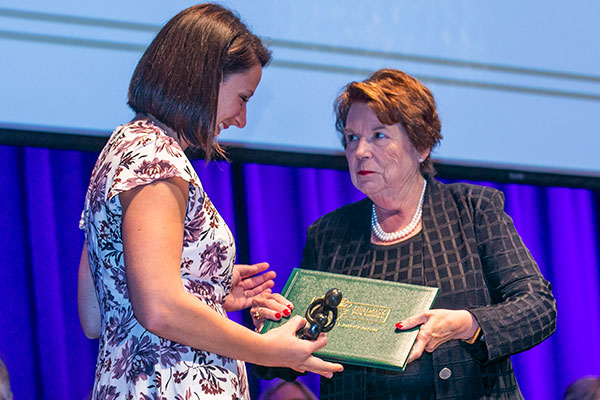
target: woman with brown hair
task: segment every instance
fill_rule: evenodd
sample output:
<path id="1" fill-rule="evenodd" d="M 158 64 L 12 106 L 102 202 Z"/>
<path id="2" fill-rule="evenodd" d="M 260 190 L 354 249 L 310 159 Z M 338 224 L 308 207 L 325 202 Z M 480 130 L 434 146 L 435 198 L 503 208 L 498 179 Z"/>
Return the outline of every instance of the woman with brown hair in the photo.
<path id="1" fill-rule="evenodd" d="M 165 25 L 147 49 L 134 72 L 129 91 L 129 105 L 137 113 L 133 120 L 116 128 L 102 151 L 92 173 L 80 225 L 86 237 L 79 270 L 78 297 L 80 319 L 85 333 L 90 338 L 101 337 L 93 393 L 93 399 L 204 398 L 249 399 L 244 361 L 269 366 L 285 366 L 301 371 L 313 371 L 329 377 L 342 366 L 328 363 L 310 355 L 327 344 L 325 335 L 313 342 L 297 339 L 293 333 L 305 322 L 298 317 L 269 334 L 261 335 L 229 320 L 225 312 L 249 307 L 255 297 L 269 291 L 274 273 L 265 272 L 267 263 L 234 266 L 235 248 L 232 235 L 205 192 L 184 150 L 190 146 L 204 151 L 208 160 L 214 151 L 221 152 L 216 138 L 220 131 L 232 125 L 242 128 L 246 125 L 246 104 L 258 86 L 263 68 L 270 60 L 270 53 L 232 12 L 216 4 L 202 4 L 183 10 Z"/>

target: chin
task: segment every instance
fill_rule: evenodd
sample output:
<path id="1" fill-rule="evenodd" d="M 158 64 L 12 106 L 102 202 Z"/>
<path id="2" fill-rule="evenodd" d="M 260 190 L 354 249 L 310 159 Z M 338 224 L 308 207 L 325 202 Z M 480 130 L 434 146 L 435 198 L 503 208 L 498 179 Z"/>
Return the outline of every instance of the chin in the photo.
<path id="1" fill-rule="evenodd" d="M 360 191 L 367 196 L 371 194 L 376 193 L 378 189 L 375 185 L 369 183 L 365 183 L 361 184 L 359 183 L 354 186 Z"/>

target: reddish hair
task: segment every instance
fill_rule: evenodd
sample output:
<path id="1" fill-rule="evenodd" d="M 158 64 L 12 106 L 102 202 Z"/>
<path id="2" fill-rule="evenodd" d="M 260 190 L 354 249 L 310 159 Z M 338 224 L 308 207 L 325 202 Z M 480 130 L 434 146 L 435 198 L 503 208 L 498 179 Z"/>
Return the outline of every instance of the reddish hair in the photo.
<path id="1" fill-rule="evenodd" d="M 442 138 L 441 131 L 441 123 L 439 119 L 434 98 L 429 89 L 416 79 L 400 70 L 392 69 L 380 69 L 362 82 L 355 81 L 348 84 L 334 102 L 334 109 L 336 116 L 336 129 L 342 136 L 342 145 L 346 147 L 344 132 L 347 116 L 351 106 L 357 102 L 365 103 L 376 115 L 381 122 L 387 125 L 401 124 L 413 146 L 420 152 L 430 150 L 437 146 Z M 420 168 L 422 173 L 436 174 L 430 156 L 421 163 Z"/>

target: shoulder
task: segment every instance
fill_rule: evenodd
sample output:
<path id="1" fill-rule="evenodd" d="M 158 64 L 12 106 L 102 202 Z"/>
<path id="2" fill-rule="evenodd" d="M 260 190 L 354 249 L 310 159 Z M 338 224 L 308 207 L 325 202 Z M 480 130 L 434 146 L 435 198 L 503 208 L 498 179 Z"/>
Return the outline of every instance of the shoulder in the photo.
<path id="1" fill-rule="evenodd" d="M 452 198 L 459 208 L 466 207 L 476 210 L 484 210 L 490 207 L 499 207 L 503 208 L 504 202 L 504 194 L 499 190 L 491 187 L 461 182 L 446 184 L 440 182 L 432 179 L 432 192 L 437 192 L 443 197 L 448 197 Z"/>
<path id="2" fill-rule="evenodd" d="M 138 120 L 121 126 L 116 129 L 108 143 L 108 157 L 115 171 L 108 181 L 108 199 L 126 190 L 158 180 L 173 178 L 180 178 L 194 186 L 201 187 L 199 180 L 187 157 L 175 139 L 169 136 L 157 126 L 148 121 Z"/>
<path id="3" fill-rule="evenodd" d="M 184 152 L 175 139 L 167 135 L 162 129 L 148 121 L 144 120 L 136 120 L 120 126 L 116 129 L 111 138 L 110 143 L 115 153 L 122 154 L 141 153 L 139 154 L 160 153 L 165 152 L 164 156 L 168 156 L 176 158 L 185 158 Z"/>

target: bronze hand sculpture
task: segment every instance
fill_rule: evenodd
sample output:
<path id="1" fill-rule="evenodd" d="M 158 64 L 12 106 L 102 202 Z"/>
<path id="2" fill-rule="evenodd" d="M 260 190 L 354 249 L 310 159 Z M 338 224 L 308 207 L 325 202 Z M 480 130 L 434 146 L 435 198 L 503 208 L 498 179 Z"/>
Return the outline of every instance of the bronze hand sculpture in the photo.
<path id="1" fill-rule="evenodd" d="M 306 325 L 296 332 L 296 336 L 302 339 L 311 340 L 316 340 L 321 333 L 330 331 L 334 326 L 336 322 L 338 313 L 337 308 L 342 299 L 342 294 L 340 290 L 335 288 L 330 288 L 326 293 L 324 297 L 313 300 L 308 307 L 305 313 Z M 257 365 L 254 368 L 255 373 L 259 378 L 268 380 L 276 378 L 280 378 L 289 381 L 294 381 L 297 377 L 307 373 L 301 373 L 289 368 L 279 367 L 268 367 Z"/>
<path id="2" fill-rule="evenodd" d="M 303 339 L 312 340 L 316 340 L 320 333 L 330 331 L 334 326 L 337 319 L 337 306 L 341 303 L 342 295 L 340 289 L 332 288 L 327 291 L 324 297 L 313 300 L 308 307 L 305 314 L 305 319 L 308 321 L 304 328 L 297 333 L 297 336 Z"/>

